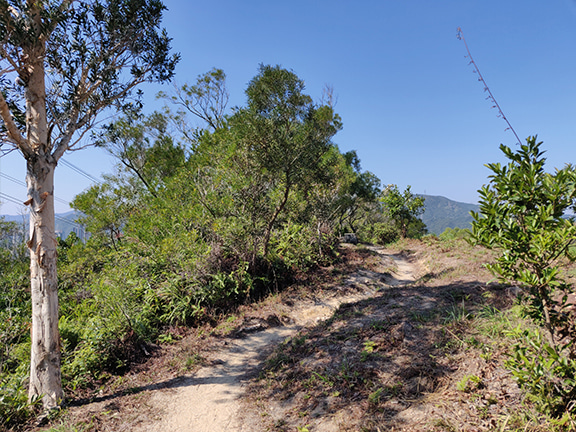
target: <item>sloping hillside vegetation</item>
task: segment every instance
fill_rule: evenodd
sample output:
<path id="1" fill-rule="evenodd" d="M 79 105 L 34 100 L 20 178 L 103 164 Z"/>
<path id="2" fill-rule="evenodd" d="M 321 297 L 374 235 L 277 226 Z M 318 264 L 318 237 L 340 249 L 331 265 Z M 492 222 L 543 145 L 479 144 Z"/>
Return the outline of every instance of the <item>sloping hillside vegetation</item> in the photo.
<path id="1" fill-rule="evenodd" d="M 478 211 L 479 205 L 457 202 L 441 196 L 420 195 L 425 198 L 425 210 L 421 217 L 427 228 L 429 233 L 439 235 L 448 228 L 455 228 L 470 229 L 473 219 L 469 212 L 474 211 Z"/>
<path id="2" fill-rule="evenodd" d="M 79 221 L 91 234 L 85 243 L 74 232 L 58 243 L 58 263 L 62 373 L 66 397 L 72 400 L 79 392 L 98 387 L 146 359 L 158 344 L 169 337 L 171 329 L 211 322 L 239 305 L 251 302 L 288 285 L 297 273 L 325 265 L 338 258 L 335 246 L 342 233 L 355 232 L 364 240 L 400 237 L 400 229 L 413 220 L 400 193 L 393 215 L 381 201 L 380 180 L 371 173 L 362 171 L 356 152 L 341 153 L 331 140 L 343 124 L 330 103 L 317 103 L 304 92 L 304 83 L 295 73 L 277 66 L 262 66 L 246 89 L 247 103 L 227 115 L 225 74 L 217 69 L 200 76 L 194 85 L 185 85 L 171 95 L 163 95 L 169 105 L 163 113 L 146 114 L 130 110 L 106 127 L 95 143 L 118 158 L 118 171 L 76 197 L 72 207 L 82 215 Z M 2 222 L 0 232 L 4 248 L 1 255 L 0 298 L 0 425 L 15 428 L 31 416 L 37 401 L 26 398 L 30 345 L 29 329 L 31 312 L 28 265 L 20 228 L 12 222 Z M 205 128 L 191 127 L 190 115 L 205 120 Z"/>
<path id="3" fill-rule="evenodd" d="M 305 321 L 310 304 L 322 305 L 335 296 L 368 291 L 373 295 L 343 304 L 331 314 L 312 320 L 296 334 L 280 343 L 262 350 L 260 359 L 247 362 L 245 371 L 234 365 L 232 375 L 241 376 L 243 389 L 248 387 L 240 408 L 244 427 L 256 431 L 333 430 L 352 431 L 526 431 L 537 432 L 574 430 L 575 423 L 569 416 L 559 420 L 538 413 L 539 397 L 526 395 L 507 366 L 516 345 L 522 341 L 524 332 L 537 332 L 538 328 L 522 316 L 525 305 L 517 296 L 518 287 L 494 282 L 484 265 L 495 258 L 490 251 L 459 238 L 443 239 L 429 237 L 422 240 L 401 241 L 385 249 L 362 245 L 337 248 L 343 258 L 332 265 L 299 275 L 295 284 L 278 294 L 241 308 L 215 323 L 188 332 L 175 328 L 166 333 L 162 350 L 157 350 L 129 375 L 109 379 L 109 385 L 84 392 L 90 396 L 80 400 L 55 422 L 51 432 L 117 430 L 135 431 L 151 430 L 162 416 L 178 417 L 179 411 L 159 412 L 157 393 L 176 396 L 188 380 L 200 391 L 209 385 L 198 385 L 195 372 L 199 367 L 214 368 L 218 383 L 226 379 L 221 359 L 249 332 L 263 331 L 267 326 L 292 325 L 294 317 Z M 410 277 L 398 266 L 400 261 L 409 262 Z M 223 409 L 225 401 L 213 400 L 214 409 Z M 206 400 L 215 396 L 207 392 Z M 170 406 L 181 406 L 175 400 Z"/>

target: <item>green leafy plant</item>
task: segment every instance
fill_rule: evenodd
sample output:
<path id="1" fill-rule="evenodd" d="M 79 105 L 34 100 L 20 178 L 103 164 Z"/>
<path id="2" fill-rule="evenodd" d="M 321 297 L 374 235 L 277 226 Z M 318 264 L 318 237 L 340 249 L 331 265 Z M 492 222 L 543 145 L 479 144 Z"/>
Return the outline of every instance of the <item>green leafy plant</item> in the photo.
<path id="1" fill-rule="evenodd" d="M 540 411 L 555 417 L 561 417 L 565 412 L 576 413 L 576 360 L 565 356 L 559 348 L 552 346 L 544 340 L 540 332 L 536 331 L 515 329 L 510 335 L 518 340 L 513 348 L 513 352 L 506 364 L 518 381 L 521 386 L 529 390 L 530 398 Z"/>
<path id="2" fill-rule="evenodd" d="M 560 334 L 568 330 L 568 316 L 564 313 L 567 294 L 573 290 L 563 279 L 560 270 L 561 258 L 574 259 L 569 247 L 576 235 L 576 226 L 573 221 L 564 217 L 567 210 L 574 205 L 576 197 L 576 172 L 571 165 L 550 174 L 544 171 L 545 158 L 535 137 L 530 137 L 517 153 L 502 144 L 500 148 L 511 162 L 503 167 L 499 162 L 486 165 L 493 171 L 490 184 L 480 190 L 480 213 L 472 213 L 474 219 L 472 236 L 475 241 L 499 252 L 494 263 L 486 267 L 504 281 L 520 282 L 527 292 L 530 303 L 530 317 L 543 323 L 553 344 L 559 340 Z"/>
<path id="3" fill-rule="evenodd" d="M 400 192 L 397 185 L 388 185 L 383 191 L 380 199 L 385 211 L 396 225 L 402 238 L 410 237 L 414 238 L 418 238 L 427 232 L 425 225 L 419 217 L 424 211 L 424 204 L 425 198 L 413 194 L 409 185 L 404 192 Z"/>
<path id="4" fill-rule="evenodd" d="M 479 388 L 483 385 L 481 378 L 476 375 L 465 375 L 457 384 L 457 390 L 468 393 L 474 391 Z"/>
<path id="5" fill-rule="evenodd" d="M 531 394 L 540 400 L 550 396 L 550 402 L 540 404 L 541 408 L 553 415 L 561 414 L 555 407 L 574 408 L 569 405 L 576 394 L 576 387 L 573 381 L 576 365 L 573 361 L 575 350 L 573 339 L 576 334 L 574 320 L 567 306 L 567 299 L 573 288 L 562 278 L 561 267 L 563 262 L 575 260 L 570 247 L 576 235 L 576 226 L 573 221 L 565 216 L 576 200 L 576 170 L 570 165 L 551 174 L 544 171 L 545 158 L 536 137 L 529 137 L 525 145 L 515 152 L 503 145 L 499 146 L 510 162 L 506 165 L 494 163 L 486 165 L 492 172 L 490 183 L 480 190 L 480 213 L 473 213 L 472 236 L 473 241 L 497 251 L 496 261 L 485 266 L 503 281 L 519 283 L 527 299 L 526 312 L 535 322 L 544 326 L 548 340 L 544 342 L 525 335 L 514 348 L 510 365 L 519 381 Z M 541 365 L 535 363 L 536 358 L 543 361 Z"/>
<path id="6" fill-rule="evenodd" d="M 39 397 L 34 398 L 28 402 L 27 392 L 24 378 L 14 376 L 7 380 L 0 380 L 0 427 L 4 426 L 9 427 L 23 422 L 33 414 L 33 407 L 41 402 Z"/>
<path id="7" fill-rule="evenodd" d="M 379 388 L 373 392 L 369 394 L 368 399 L 369 403 L 375 405 L 379 403 L 381 399 L 384 392 L 383 388 Z"/>
<path id="8" fill-rule="evenodd" d="M 373 354 L 377 348 L 377 346 L 376 342 L 370 340 L 363 342 L 363 348 L 361 352 L 361 361 L 365 361 L 369 359 L 372 354 L 373 356 Z"/>

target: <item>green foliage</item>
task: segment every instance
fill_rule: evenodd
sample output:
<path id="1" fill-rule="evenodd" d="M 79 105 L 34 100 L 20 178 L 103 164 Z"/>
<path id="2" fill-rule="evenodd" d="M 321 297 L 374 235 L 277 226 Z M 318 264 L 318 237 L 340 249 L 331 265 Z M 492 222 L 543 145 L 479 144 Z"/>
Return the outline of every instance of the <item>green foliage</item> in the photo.
<path id="1" fill-rule="evenodd" d="M 379 222 L 380 212 L 377 203 L 377 199 L 380 192 L 381 182 L 372 172 L 361 172 L 359 159 L 354 151 L 350 151 L 343 155 L 345 163 L 341 164 L 340 172 L 336 183 L 339 185 L 340 189 L 337 199 L 336 213 L 339 220 L 339 230 L 340 234 L 349 231 L 356 233 L 361 237 L 373 237 L 365 231 L 374 224 Z"/>
<path id="2" fill-rule="evenodd" d="M 272 239 L 272 255 L 283 261 L 284 264 L 290 268 L 297 269 L 306 270 L 317 263 L 321 260 L 320 253 L 318 247 L 318 239 L 310 226 L 306 226 L 294 223 L 290 223 Z"/>
<path id="3" fill-rule="evenodd" d="M 146 81 L 161 82 L 171 79 L 180 56 L 170 54 L 170 39 L 165 30 L 160 27 L 164 7 L 159 0 L 109 0 L 94 2 L 65 3 L 49 2 L 31 3 L 20 0 L 14 0 L 0 11 L 0 31 L 3 52 L 9 53 L 1 59 L 3 68 L 18 64 L 16 72 L 25 86 L 13 86 L 6 80 L 2 82 L 2 88 L 17 123 L 22 126 L 25 121 L 22 105 L 32 69 L 31 63 L 38 60 L 29 53 L 45 49 L 42 68 L 52 86 L 46 89 L 47 120 L 52 135 L 47 154 L 54 148 L 58 153 L 76 144 L 70 142 L 75 131 L 86 131 L 92 127 L 97 116 L 103 110 L 116 102 L 121 109 L 134 86 Z M 36 21 L 35 13 L 39 16 L 37 25 L 30 25 Z"/>
<path id="4" fill-rule="evenodd" d="M 331 139 L 341 127 L 340 117 L 334 112 L 333 107 L 326 105 L 316 106 L 312 101 L 311 97 L 303 93 L 304 83 L 296 74 L 283 68 L 261 65 L 259 74 L 251 80 L 246 91 L 248 102 L 247 108 L 238 110 L 230 119 L 230 125 L 238 139 L 236 150 L 244 154 L 247 160 L 241 165 L 243 169 L 258 176 L 256 184 L 262 187 L 273 186 L 275 190 L 273 194 L 268 194 L 268 216 L 264 221 L 264 231 L 262 240 L 263 254 L 267 257 L 270 238 L 279 218 L 285 211 L 294 190 L 309 190 L 315 182 L 322 181 L 324 177 L 322 159 L 332 148 Z"/>
<path id="5" fill-rule="evenodd" d="M 384 245 L 392 243 L 400 239 L 400 232 L 394 223 L 386 222 L 376 222 L 365 227 L 362 231 L 362 239 L 371 243 L 381 244 Z"/>
<path id="6" fill-rule="evenodd" d="M 0 374 L 0 427 L 10 427 L 23 423 L 33 415 L 33 407 L 39 403 L 41 399 L 36 399 L 29 402 L 24 378 L 17 376 L 13 376 L 4 380 Z"/>
<path id="7" fill-rule="evenodd" d="M 115 247 L 120 240 L 121 234 L 121 228 L 125 221 L 130 208 L 126 203 L 125 195 L 121 189 L 113 189 L 110 183 L 104 183 L 102 184 L 93 186 L 86 191 L 76 196 L 71 204 L 73 208 L 82 212 L 83 216 L 79 217 L 78 222 L 85 226 L 88 231 L 100 241 L 104 243 Z"/>
<path id="8" fill-rule="evenodd" d="M 515 356 L 510 364 L 521 385 L 525 386 L 538 400 L 550 397 L 549 403 L 540 402 L 542 409 L 554 415 L 560 414 L 556 406 L 568 407 L 576 392 L 573 379 L 575 371 L 573 339 L 575 335 L 574 322 L 566 303 L 568 295 L 573 289 L 565 281 L 560 270 L 563 260 L 573 260 L 569 248 L 576 233 L 576 226 L 573 221 L 564 217 L 567 210 L 572 207 L 576 198 L 576 172 L 572 166 L 568 166 L 551 174 L 544 171 L 545 158 L 535 137 L 531 137 L 515 152 L 503 145 L 499 146 L 510 162 L 506 165 L 495 163 L 486 165 L 493 171 L 490 183 L 480 190 L 480 214 L 473 213 L 472 240 L 498 251 L 496 262 L 486 266 L 502 280 L 519 282 L 524 288 L 529 302 L 527 311 L 530 317 L 545 326 L 549 339 L 547 343 L 524 334 L 515 349 Z"/>
<path id="9" fill-rule="evenodd" d="M 535 137 L 531 137 L 516 153 L 502 144 L 501 149 L 511 162 L 504 166 L 498 163 L 486 165 L 492 170 L 491 183 L 480 190 L 480 214 L 473 213 L 474 220 L 472 235 L 476 242 L 499 251 L 496 262 L 486 267 L 505 281 L 517 281 L 527 288 L 531 303 L 531 315 L 535 320 L 543 321 L 552 339 L 567 325 L 566 316 L 562 314 L 565 304 L 564 294 L 571 292 L 570 286 L 564 281 L 560 272 L 560 258 L 574 259 L 569 252 L 569 247 L 576 233 L 576 225 L 569 219 L 564 218 L 564 214 L 573 204 L 576 197 L 576 173 L 570 165 L 552 174 L 544 172 L 545 158 Z"/>
<path id="10" fill-rule="evenodd" d="M 148 116 L 144 116 L 137 112 L 130 112 L 123 117 L 105 127 L 96 145 L 106 148 L 110 153 L 118 159 L 125 169 L 134 174 L 150 194 L 157 198 L 158 189 L 163 185 L 165 179 L 172 177 L 185 164 L 185 152 L 183 147 L 174 143 L 173 139 L 168 133 L 168 119 L 165 115 L 155 112 Z"/>
<path id="11" fill-rule="evenodd" d="M 468 393 L 472 392 L 483 386 L 482 379 L 476 375 L 465 375 L 457 384 L 457 390 Z"/>
<path id="12" fill-rule="evenodd" d="M 3 246 L 0 250 L 0 301 L 0 378 L 5 374 L 11 374 L 16 372 L 29 364 L 29 347 L 31 304 L 27 289 L 30 283 L 28 271 L 29 261 L 24 252 L 24 244 L 18 242 L 20 235 L 20 229 L 16 224 L 0 221 L 0 240 Z"/>
<path id="13" fill-rule="evenodd" d="M 516 329 L 511 336 L 518 340 L 513 347 L 513 352 L 506 364 L 522 387 L 527 389 L 531 400 L 541 412 L 556 418 L 560 417 L 566 413 L 576 413 L 576 360 L 565 356 L 559 349 L 546 342 L 538 331 L 522 330 Z"/>
<path id="14" fill-rule="evenodd" d="M 411 188 L 409 185 L 404 192 L 400 192 L 396 185 L 388 185 L 382 192 L 380 200 L 386 213 L 389 217 L 396 225 L 400 232 L 401 237 L 419 238 L 426 233 L 426 227 L 419 217 L 424 212 L 424 198 L 411 193 Z"/>
<path id="15" fill-rule="evenodd" d="M 297 272 L 306 271 L 334 259 L 337 236 L 346 230 L 384 221 L 377 200 L 381 182 L 372 173 L 362 172 L 355 152 L 341 153 L 331 140 L 342 124 L 331 105 L 317 104 L 304 91 L 304 82 L 292 72 L 279 67 L 263 66 L 247 88 L 248 104 L 227 117 L 223 115 L 225 94 L 224 73 L 216 69 L 200 77 L 194 86 L 183 86 L 174 97 L 163 95 L 177 106 L 178 111 L 143 116 L 135 108 L 107 127 L 97 140 L 119 159 L 117 172 L 76 197 L 73 204 L 91 235 L 85 244 L 73 235 L 58 244 L 60 318 L 59 329 L 62 342 L 62 378 L 69 391 L 94 384 L 144 358 L 146 343 L 160 340 L 167 341 L 171 325 L 192 325 L 285 286 Z M 0 274 L 0 372 L 15 376 L 27 363 L 25 354 L 30 345 L 29 330 L 30 302 L 26 293 L 26 257 L 2 253 L 0 260 L 15 271 Z M 186 120 L 185 112 L 204 118 L 208 125 L 206 130 L 190 127 Z M 374 236 L 385 237 L 385 227 L 376 227 Z"/>
<path id="16" fill-rule="evenodd" d="M 194 134 L 186 121 L 185 116 L 187 112 L 203 120 L 214 130 L 225 127 L 225 112 L 229 97 L 226 87 L 226 76 L 223 70 L 214 68 L 210 71 L 197 77 L 196 84 L 192 85 L 185 84 L 181 87 L 177 88 L 175 94 L 169 95 L 162 92 L 157 96 L 169 101 L 178 107 L 178 111 L 173 114 L 167 107 L 167 110 L 174 122 L 182 133 L 185 139 L 191 141 Z"/>
<path id="17" fill-rule="evenodd" d="M 439 239 L 443 241 L 464 240 L 469 239 L 471 234 L 471 230 L 456 227 L 454 228 L 447 228 L 439 235 Z"/>

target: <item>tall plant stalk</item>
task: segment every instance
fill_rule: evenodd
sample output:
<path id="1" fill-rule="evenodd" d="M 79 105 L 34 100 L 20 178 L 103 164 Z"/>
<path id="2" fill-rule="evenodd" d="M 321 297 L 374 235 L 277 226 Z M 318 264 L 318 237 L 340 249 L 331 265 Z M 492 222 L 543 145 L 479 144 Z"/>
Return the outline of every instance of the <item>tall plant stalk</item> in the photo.
<path id="1" fill-rule="evenodd" d="M 478 76 L 478 81 L 482 83 L 484 87 L 484 92 L 489 93 L 485 100 L 489 100 L 493 104 L 491 108 L 498 110 L 498 117 L 502 118 L 506 123 L 508 127 L 504 130 L 510 130 L 514 135 L 517 141 L 517 145 L 521 145 L 521 141 L 518 135 L 501 108 L 490 89 L 485 80 L 477 64 L 473 58 L 463 33 L 462 29 L 459 26 L 457 29 L 457 36 L 459 40 L 463 41 L 467 52 L 466 58 L 470 59 L 469 64 L 473 66 L 475 72 Z"/>

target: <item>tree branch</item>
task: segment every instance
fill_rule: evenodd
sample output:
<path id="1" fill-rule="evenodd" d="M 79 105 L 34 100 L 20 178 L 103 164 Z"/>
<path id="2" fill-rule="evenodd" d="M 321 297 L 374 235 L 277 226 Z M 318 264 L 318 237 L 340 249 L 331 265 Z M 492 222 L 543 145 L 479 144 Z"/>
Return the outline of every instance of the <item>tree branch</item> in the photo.
<path id="1" fill-rule="evenodd" d="M 33 152 L 32 148 L 22 135 L 20 131 L 17 127 L 15 123 L 11 111 L 1 91 L 0 94 L 0 114 L 8 132 L 8 135 L 12 142 L 16 144 L 21 150 L 25 155 L 29 155 Z"/>

